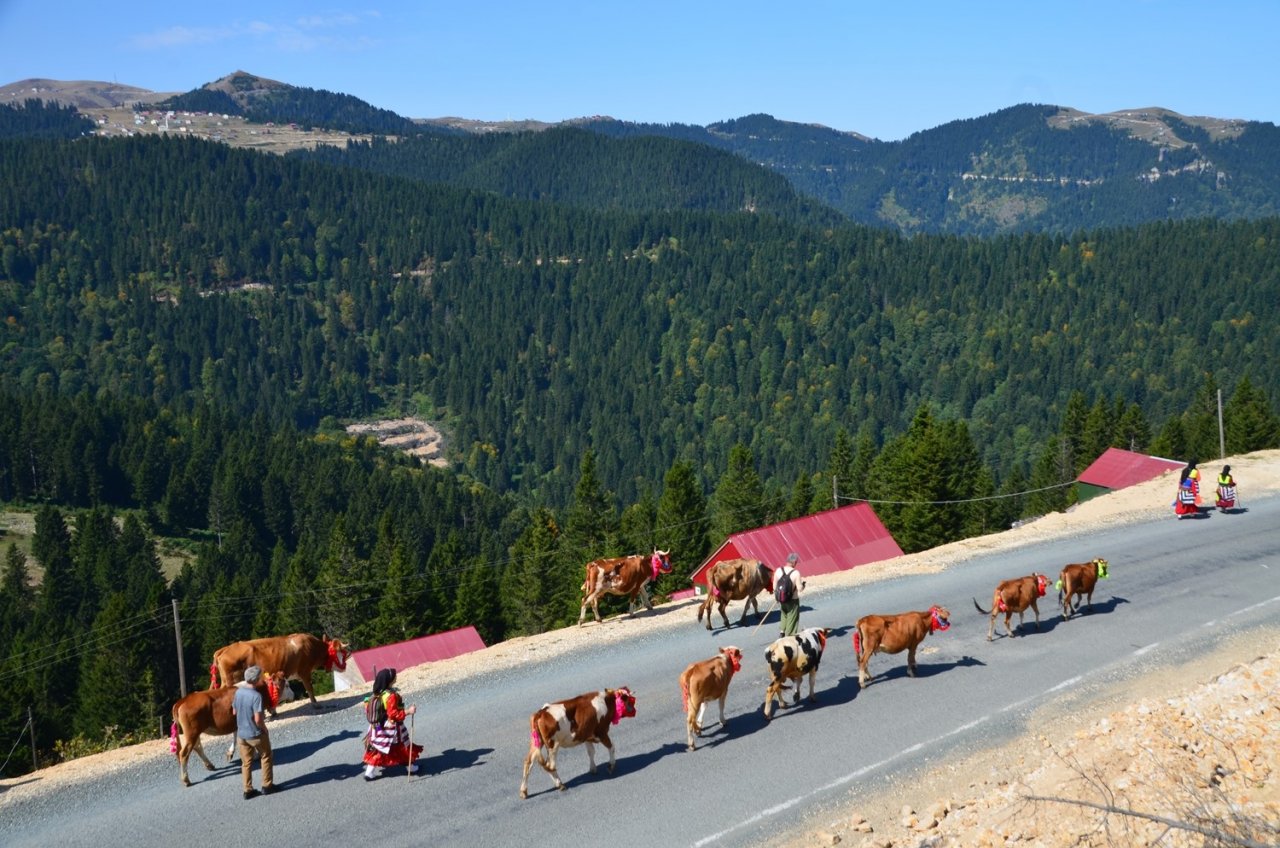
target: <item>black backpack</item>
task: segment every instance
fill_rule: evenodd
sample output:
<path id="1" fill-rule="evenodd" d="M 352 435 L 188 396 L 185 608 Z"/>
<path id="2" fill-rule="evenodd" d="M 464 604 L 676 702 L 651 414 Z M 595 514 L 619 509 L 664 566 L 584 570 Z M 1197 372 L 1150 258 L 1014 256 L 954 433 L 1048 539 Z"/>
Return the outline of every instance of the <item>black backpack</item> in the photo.
<path id="1" fill-rule="evenodd" d="M 779 569 L 775 582 L 775 599 L 780 603 L 788 603 L 793 600 L 794 594 L 794 589 L 792 580 L 790 576 L 790 572 L 785 569 Z"/>

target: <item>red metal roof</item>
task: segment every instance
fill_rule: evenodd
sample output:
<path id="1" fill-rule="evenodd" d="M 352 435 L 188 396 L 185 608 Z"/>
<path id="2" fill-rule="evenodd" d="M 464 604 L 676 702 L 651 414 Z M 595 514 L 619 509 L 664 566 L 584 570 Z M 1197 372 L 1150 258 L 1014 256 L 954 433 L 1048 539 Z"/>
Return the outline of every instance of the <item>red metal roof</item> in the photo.
<path id="1" fill-rule="evenodd" d="M 350 657 L 349 666 L 353 663 L 366 682 L 371 682 L 376 674 L 376 669 L 391 667 L 398 671 L 415 666 L 460 655 L 485 648 L 485 644 L 473 626 L 463 628 L 393 644 L 354 652 Z"/>
<path id="2" fill-rule="evenodd" d="M 1180 469 L 1185 463 L 1180 461 L 1149 456 L 1113 447 L 1107 450 L 1079 475 L 1078 482 L 1109 489 L 1120 489 L 1153 479 L 1168 471 Z"/>
<path id="3" fill-rule="evenodd" d="M 790 552 L 795 552 L 800 557 L 799 570 L 805 577 L 849 569 L 853 567 L 902 555 L 902 551 L 868 504 L 858 503 L 732 535 L 692 575 L 693 582 L 705 585 L 705 573 L 716 562 L 740 557 L 757 559 L 775 568 L 784 564 Z"/>

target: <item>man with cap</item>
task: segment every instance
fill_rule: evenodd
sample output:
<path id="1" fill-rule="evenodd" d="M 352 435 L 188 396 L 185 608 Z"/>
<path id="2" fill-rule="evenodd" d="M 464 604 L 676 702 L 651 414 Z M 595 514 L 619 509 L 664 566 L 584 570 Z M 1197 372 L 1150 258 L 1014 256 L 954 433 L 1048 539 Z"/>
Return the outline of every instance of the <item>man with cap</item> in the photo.
<path id="1" fill-rule="evenodd" d="M 262 781 L 261 794 L 270 794 L 274 791 L 272 750 L 265 722 L 262 694 L 256 687 L 261 675 L 261 668 L 252 664 L 244 671 L 244 678 L 237 686 L 232 705 L 233 714 L 236 718 L 237 751 L 240 756 L 244 799 L 248 800 L 260 794 L 252 785 L 251 774 L 252 759 L 256 755 L 261 759 Z"/>
<path id="2" fill-rule="evenodd" d="M 800 594 L 806 584 L 796 566 L 799 560 L 798 554 L 792 552 L 788 557 L 785 565 L 780 568 L 774 576 L 775 588 L 781 582 L 790 586 L 785 598 L 779 600 L 781 612 L 780 627 L 780 636 L 795 635 L 799 629 Z"/>

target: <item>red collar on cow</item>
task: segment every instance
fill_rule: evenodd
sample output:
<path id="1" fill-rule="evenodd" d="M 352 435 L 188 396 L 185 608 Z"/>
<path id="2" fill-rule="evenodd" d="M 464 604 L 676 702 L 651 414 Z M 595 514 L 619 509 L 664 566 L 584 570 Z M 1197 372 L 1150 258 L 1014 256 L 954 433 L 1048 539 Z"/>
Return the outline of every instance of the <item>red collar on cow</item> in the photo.
<path id="1" fill-rule="evenodd" d="M 937 605 L 930 607 L 930 633 L 949 630 L 950 625 L 949 620 L 944 622 L 940 617 Z"/>
<path id="2" fill-rule="evenodd" d="M 624 687 L 614 691 L 614 696 L 615 700 L 612 721 L 614 725 L 618 724 L 623 717 L 633 717 L 636 715 L 635 708 L 635 699 L 628 688 Z"/>
<path id="3" fill-rule="evenodd" d="M 1035 574 L 1036 585 L 1036 589 L 1038 597 L 1042 597 L 1046 594 L 1047 578 L 1044 574 Z"/>
<path id="4" fill-rule="evenodd" d="M 345 658 L 340 658 L 336 646 L 335 648 L 336 640 L 328 643 L 327 648 L 327 657 L 325 661 L 325 670 L 331 672 L 335 670 L 341 671 L 345 671 Z"/>
<path id="5" fill-rule="evenodd" d="M 820 628 L 815 631 L 815 634 L 820 646 L 820 650 L 825 650 L 825 645 L 827 638 L 826 630 Z"/>
<path id="6" fill-rule="evenodd" d="M 1109 571 L 1108 569 L 1109 563 L 1106 559 L 1100 558 L 1096 558 L 1094 561 L 1097 568 L 1096 574 L 1099 579 L 1109 579 Z"/>
<path id="7" fill-rule="evenodd" d="M 281 694 L 281 686 L 274 677 L 269 677 L 267 681 L 267 687 L 269 696 L 270 708 L 275 709 L 278 705 Z"/>
<path id="8" fill-rule="evenodd" d="M 655 550 L 651 557 L 651 575 L 652 579 L 656 580 L 660 573 L 666 573 L 671 572 L 670 557 Z"/>

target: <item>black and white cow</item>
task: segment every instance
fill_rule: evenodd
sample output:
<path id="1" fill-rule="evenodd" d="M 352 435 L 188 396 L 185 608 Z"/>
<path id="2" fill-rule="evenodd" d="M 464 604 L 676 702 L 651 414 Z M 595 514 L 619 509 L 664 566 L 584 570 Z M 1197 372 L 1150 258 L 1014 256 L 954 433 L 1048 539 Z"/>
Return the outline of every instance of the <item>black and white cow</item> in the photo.
<path id="1" fill-rule="evenodd" d="M 792 636 L 784 636 L 774 641 L 766 650 L 766 661 L 770 669 L 771 679 L 766 691 L 764 706 L 765 719 L 771 719 L 772 706 L 775 696 L 781 705 L 785 705 L 783 691 L 789 688 L 788 681 L 795 681 L 795 704 L 799 703 L 802 678 L 807 674 L 809 679 L 809 698 L 810 702 L 818 700 L 814 691 L 816 675 L 828 636 L 828 628 L 808 628 Z"/>

